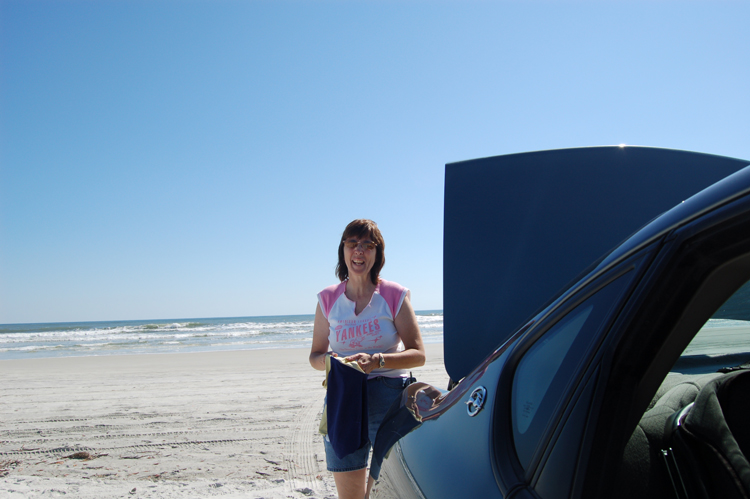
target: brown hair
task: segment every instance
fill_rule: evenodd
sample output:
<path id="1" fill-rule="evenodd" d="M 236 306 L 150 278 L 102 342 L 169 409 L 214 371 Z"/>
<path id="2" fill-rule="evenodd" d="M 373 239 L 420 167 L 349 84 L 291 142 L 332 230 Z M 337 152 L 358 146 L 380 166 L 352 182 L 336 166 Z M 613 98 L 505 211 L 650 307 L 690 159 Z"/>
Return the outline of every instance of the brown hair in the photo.
<path id="1" fill-rule="evenodd" d="M 348 224 L 343 233 L 338 249 L 338 262 L 336 266 L 335 272 L 340 281 L 345 281 L 348 277 L 348 269 L 344 257 L 344 241 L 352 236 L 360 239 L 368 237 L 376 244 L 376 252 L 375 261 L 370 272 L 370 277 L 373 284 L 377 285 L 379 280 L 379 273 L 385 263 L 385 254 L 384 256 L 385 243 L 381 233 L 376 223 L 371 220 L 365 219 L 357 219 Z"/>

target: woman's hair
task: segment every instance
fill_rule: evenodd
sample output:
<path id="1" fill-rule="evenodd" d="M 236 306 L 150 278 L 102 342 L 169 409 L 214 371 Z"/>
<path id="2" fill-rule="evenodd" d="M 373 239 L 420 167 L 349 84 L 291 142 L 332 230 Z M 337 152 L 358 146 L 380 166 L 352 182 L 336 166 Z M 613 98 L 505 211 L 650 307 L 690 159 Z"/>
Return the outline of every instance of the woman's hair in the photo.
<path id="1" fill-rule="evenodd" d="M 357 219 L 348 224 L 343 233 L 338 250 L 338 261 L 335 272 L 340 281 L 345 281 L 348 277 L 348 268 L 345 261 L 344 254 L 344 241 L 351 237 L 355 237 L 359 239 L 368 238 L 376 244 L 376 253 L 375 260 L 370 272 L 370 277 L 373 283 L 377 285 L 380 271 L 385 263 L 385 254 L 384 256 L 385 243 L 381 233 L 376 223 L 371 220 L 365 219 Z"/>

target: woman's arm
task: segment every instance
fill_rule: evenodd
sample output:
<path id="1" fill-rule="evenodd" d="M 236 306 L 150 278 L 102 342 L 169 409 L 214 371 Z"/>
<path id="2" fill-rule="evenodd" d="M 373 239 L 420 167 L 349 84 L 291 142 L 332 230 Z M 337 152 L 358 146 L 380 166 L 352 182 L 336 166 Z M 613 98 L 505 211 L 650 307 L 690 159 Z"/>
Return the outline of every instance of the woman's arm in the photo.
<path id="1" fill-rule="evenodd" d="M 409 299 L 407 295 L 404 300 L 394 322 L 398 334 L 405 347 L 405 351 L 385 354 L 377 353 L 372 355 L 365 353 L 359 353 L 345 358 L 349 361 L 357 360 L 361 368 L 367 373 L 379 367 L 381 355 L 385 362 L 384 367 L 391 369 L 405 369 L 423 366 L 426 360 L 425 349 L 415 314 Z"/>
<path id="2" fill-rule="evenodd" d="M 329 322 L 323 314 L 319 303 L 316 309 L 314 324 L 313 339 L 309 361 L 314 369 L 325 371 L 325 357 L 328 352 L 329 346 L 329 342 L 328 338 L 329 332 Z"/>

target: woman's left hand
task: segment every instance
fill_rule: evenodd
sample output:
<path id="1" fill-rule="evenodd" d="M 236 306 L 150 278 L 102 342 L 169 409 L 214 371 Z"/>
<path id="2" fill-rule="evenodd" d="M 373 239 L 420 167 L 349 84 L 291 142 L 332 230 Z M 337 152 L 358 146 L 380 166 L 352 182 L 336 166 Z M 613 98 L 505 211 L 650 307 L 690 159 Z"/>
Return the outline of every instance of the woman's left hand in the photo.
<path id="1" fill-rule="evenodd" d="M 372 355 L 365 353 L 358 353 L 351 356 L 346 357 L 345 360 L 351 362 L 356 361 L 360 367 L 364 372 L 368 374 L 375 369 L 379 367 L 380 356 L 381 354 L 379 353 Z"/>

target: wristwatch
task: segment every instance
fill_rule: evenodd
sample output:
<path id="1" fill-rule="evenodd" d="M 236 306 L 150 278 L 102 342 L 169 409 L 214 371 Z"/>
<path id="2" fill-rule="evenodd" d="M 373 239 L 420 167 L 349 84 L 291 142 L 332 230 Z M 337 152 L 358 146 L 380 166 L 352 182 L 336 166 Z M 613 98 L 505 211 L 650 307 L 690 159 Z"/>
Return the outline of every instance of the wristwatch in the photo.
<path id="1" fill-rule="evenodd" d="M 381 352 L 380 354 L 379 367 L 382 368 L 384 368 L 385 363 L 384 356 Z"/>

